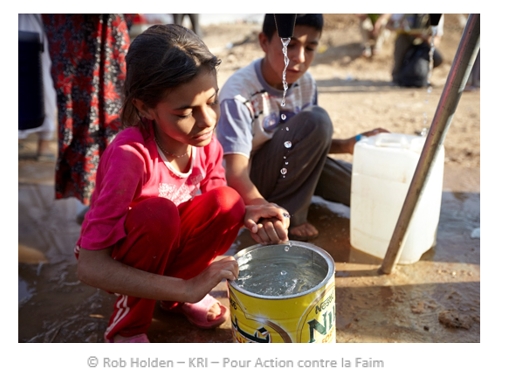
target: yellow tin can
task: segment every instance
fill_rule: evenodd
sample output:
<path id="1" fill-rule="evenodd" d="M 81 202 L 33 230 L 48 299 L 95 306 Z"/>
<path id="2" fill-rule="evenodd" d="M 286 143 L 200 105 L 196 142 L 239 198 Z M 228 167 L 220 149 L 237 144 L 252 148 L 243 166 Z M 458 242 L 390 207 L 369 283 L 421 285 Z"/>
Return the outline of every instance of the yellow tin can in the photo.
<path id="1" fill-rule="evenodd" d="M 243 249 L 235 255 L 240 268 L 239 279 L 229 283 L 229 294 L 233 340 L 238 343 L 336 343 L 335 312 L 335 284 L 334 279 L 335 267 L 333 258 L 324 250 L 311 244 L 295 241 L 286 244 L 268 245 L 256 245 Z"/>

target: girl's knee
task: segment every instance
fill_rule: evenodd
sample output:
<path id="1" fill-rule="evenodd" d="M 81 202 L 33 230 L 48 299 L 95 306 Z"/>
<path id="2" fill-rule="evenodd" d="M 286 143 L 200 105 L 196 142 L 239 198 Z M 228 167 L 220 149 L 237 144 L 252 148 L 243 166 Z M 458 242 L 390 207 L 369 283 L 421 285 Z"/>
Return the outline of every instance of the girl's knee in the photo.
<path id="1" fill-rule="evenodd" d="M 245 213 L 245 208 L 244 201 L 236 190 L 228 186 L 223 186 L 211 190 L 204 194 L 210 194 L 207 198 L 207 203 L 211 205 L 213 210 L 218 210 L 221 215 L 226 215 L 237 221 L 242 220 Z"/>

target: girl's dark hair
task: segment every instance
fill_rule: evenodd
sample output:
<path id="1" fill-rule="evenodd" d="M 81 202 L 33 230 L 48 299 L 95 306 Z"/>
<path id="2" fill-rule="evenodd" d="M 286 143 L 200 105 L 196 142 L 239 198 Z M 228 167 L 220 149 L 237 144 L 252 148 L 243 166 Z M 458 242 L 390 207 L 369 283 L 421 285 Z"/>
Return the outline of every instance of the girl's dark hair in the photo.
<path id="1" fill-rule="evenodd" d="M 296 25 L 307 26 L 312 27 L 320 33 L 324 27 L 324 16 L 321 14 L 297 14 L 296 17 Z M 274 14 L 265 14 L 264 17 L 264 21 L 262 24 L 262 31 L 268 38 L 269 41 L 277 31 L 276 29 L 275 16 Z"/>
<path id="2" fill-rule="evenodd" d="M 139 99 L 150 108 L 155 107 L 164 97 L 170 89 L 189 82 L 204 68 L 214 73 L 221 60 L 212 54 L 202 40 L 193 32 L 180 25 L 169 24 L 167 25 L 154 25 L 135 38 L 132 42 L 126 57 L 127 71 L 124 87 L 124 100 L 121 115 L 122 123 L 124 127 L 134 126 L 139 123 L 140 117 L 136 108 L 133 104 L 133 99 Z"/>
<path id="3" fill-rule="evenodd" d="M 324 23 L 323 14 L 298 14 L 296 17 L 295 25 L 307 26 L 315 28 L 319 32 L 321 33 L 323 29 Z M 269 41 L 277 31 L 274 14 L 265 14 L 262 29 L 262 31 L 268 38 Z"/>

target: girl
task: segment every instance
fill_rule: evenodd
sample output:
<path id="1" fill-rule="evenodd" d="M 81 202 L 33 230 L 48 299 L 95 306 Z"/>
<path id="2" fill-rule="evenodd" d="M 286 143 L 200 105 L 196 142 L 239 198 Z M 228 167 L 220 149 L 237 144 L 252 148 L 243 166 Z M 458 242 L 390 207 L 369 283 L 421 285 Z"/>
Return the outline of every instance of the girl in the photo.
<path id="1" fill-rule="evenodd" d="M 288 215 L 285 210 L 273 204 L 246 206 L 237 192 L 226 185 L 222 160 L 222 148 L 213 135 L 219 115 L 217 76 L 216 69 L 220 62 L 194 33 L 179 25 L 157 25 L 151 27 L 133 41 L 127 55 L 127 66 L 122 121 L 125 127 L 103 153 L 98 169 L 96 187 L 76 247 L 79 278 L 85 283 L 117 294 L 118 298 L 105 335 L 106 342 L 149 342 L 146 333 L 151 322 L 155 302 L 159 300 L 163 309 L 184 314 L 192 324 L 202 328 L 214 328 L 228 319 L 228 309 L 208 294 L 222 279 L 234 280 L 238 274 L 238 265 L 232 256 L 213 262 L 217 256 L 226 252 L 244 223 L 256 241 L 262 243 L 275 243 L 287 240 Z"/>

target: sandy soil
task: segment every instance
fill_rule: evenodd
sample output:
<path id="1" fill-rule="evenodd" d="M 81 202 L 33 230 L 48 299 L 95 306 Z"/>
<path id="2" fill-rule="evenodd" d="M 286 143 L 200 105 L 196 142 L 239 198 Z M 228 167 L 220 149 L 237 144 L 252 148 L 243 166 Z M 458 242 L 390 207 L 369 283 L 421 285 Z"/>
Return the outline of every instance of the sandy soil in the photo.
<path id="1" fill-rule="evenodd" d="M 310 211 L 310 220 L 315 223 L 321 234 L 315 244 L 329 251 L 336 260 L 337 308 L 337 342 L 480 342 L 480 240 L 471 234 L 480 224 L 480 90 L 463 93 L 444 143 L 446 155 L 442 206 L 436 247 L 427 252 L 420 261 L 413 265 L 399 268 L 391 275 L 378 276 L 379 261 L 354 252 L 349 245 L 349 219 L 347 213 L 338 213 L 328 204 L 313 204 Z M 20 251 L 19 280 L 19 342 L 101 342 L 114 297 L 80 283 L 75 277 L 75 260 L 71 251 L 81 228 L 74 222 L 76 207 L 72 201 L 53 201 L 54 164 L 38 163 L 22 157 L 34 150 L 34 143 L 28 140 L 20 150 L 19 179 L 19 245 Z M 446 14 L 444 35 L 440 49 L 446 61 L 432 73 L 433 92 L 429 93 L 424 89 L 402 89 L 390 85 L 393 41 L 392 37 L 380 53 L 371 59 L 362 58 L 357 18 L 350 15 L 326 15 L 326 25 L 318 54 L 311 70 L 319 85 L 321 105 L 328 110 L 334 123 L 336 137 L 348 137 L 379 126 L 394 132 L 414 134 L 430 126 L 462 34 L 463 29 L 456 16 Z M 205 26 L 204 41 L 224 61 L 220 67 L 219 80 L 222 84 L 234 71 L 262 54 L 257 42 L 258 24 L 239 23 Z M 169 318 L 157 309 L 149 335 L 151 340 L 157 342 L 231 342 L 230 324 L 211 332 L 203 332 L 191 327 L 183 318 Z M 231 249 L 231 254 L 253 243 L 243 232 Z M 227 304 L 225 287 L 223 283 L 212 293 Z M 22 261 L 21 255 L 26 255 L 29 259 Z M 336 156 L 351 160 L 350 156 Z"/>

